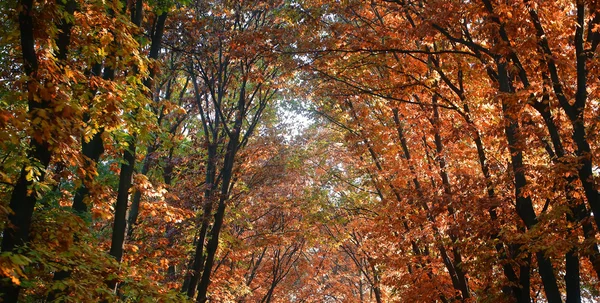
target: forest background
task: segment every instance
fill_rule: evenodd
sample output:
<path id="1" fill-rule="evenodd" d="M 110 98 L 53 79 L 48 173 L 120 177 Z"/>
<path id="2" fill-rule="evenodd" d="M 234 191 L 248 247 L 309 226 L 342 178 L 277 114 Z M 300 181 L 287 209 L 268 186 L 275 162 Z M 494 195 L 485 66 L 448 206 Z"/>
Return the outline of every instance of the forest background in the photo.
<path id="1" fill-rule="evenodd" d="M 328 0 L 5 0 L 0 2 L 0 230 L 0 299 L 4 302 L 381 302 L 596 302 L 600 297 L 599 212 L 600 44 L 600 2 L 596 0 L 390 0 L 384 1 Z"/>

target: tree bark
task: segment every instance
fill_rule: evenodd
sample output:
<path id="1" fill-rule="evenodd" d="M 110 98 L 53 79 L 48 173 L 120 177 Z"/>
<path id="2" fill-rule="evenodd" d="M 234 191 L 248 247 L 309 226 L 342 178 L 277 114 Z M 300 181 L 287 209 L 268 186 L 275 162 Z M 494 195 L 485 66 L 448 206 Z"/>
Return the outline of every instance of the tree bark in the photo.
<path id="1" fill-rule="evenodd" d="M 516 211 L 528 230 L 534 227 L 537 223 L 537 217 L 535 213 L 530 196 L 524 196 L 524 190 L 527 183 L 523 161 L 523 154 L 520 146 L 519 139 L 520 130 L 518 122 L 514 119 L 512 109 L 513 105 L 509 104 L 505 98 L 502 98 L 502 109 L 505 122 L 505 133 L 508 143 L 514 180 L 516 204 Z M 538 252 L 536 255 L 539 271 L 542 281 L 547 299 L 549 303 L 561 303 L 562 299 L 550 260 L 545 256 L 543 252 Z M 510 81 L 506 67 L 506 63 L 500 62 L 499 57 L 496 61 L 498 72 L 498 81 L 501 93 L 515 93 Z"/>
<path id="2" fill-rule="evenodd" d="M 151 43 L 148 58 L 152 60 L 158 59 L 160 50 L 162 46 L 162 40 L 164 33 L 164 28 L 167 17 L 167 13 L 166 11 L 157 17 L 151 33 Z M 127 235 L 130 236 L 133 231 L 133 227 L 137 222 L 141 197 L 141 192 L 136 191 L 131 204 L 128 219 L 128 224 Z M 149 172 L 150 166 L 150 160 L 149 156 L 154 152 L 156 148 L 153 141 L 147 148 L 146 158 L 144 160 L 141 172 L 141 174 L 145 176 Z M 154 99 L 153 95 L 155 71 L 153 67 L 150 70 L 149 77 L 144 80 L 144 84 L 151 94 L 151 99 Z M 141 9 L 141 0 L 136 1 L 136 12 L 134 21 L 141 17 L 142 12 Z M 160 121 L 158 123 L 160 127 Z"/>
<path id="3" fill-rule="evenodd" d="M 13 253 L 20 247 L 26 244 L 29 240 L 29 231 L 34 210 L 37 200 L 35 190 L 28 191 L 34 181 L 27 177 L 28 171 L 25 166 L 21 170 L 19 177 L 12 191 L 9 206 L 13 212 L 8 215 L 8 221 L 2 234 L 1 251 Z M 51 107 L 51 100 L 35 101 L 34 96 L 38 93 L 34 90 L 40 83 L 36 80 L 39 66 L 35 46 L 33 11 L 33 0 L 21 0 L 19 3 L 20 7 L 18 19 L 20 36 L 20 40 L 24 71 L 27 77 L 28 109 L 29 120 L 33 121 L 40 111 L 43 111 Z M 40 171 L 38 176 L 40 183 L 45 177 L 45 171 L 51 160 L 50 144 L 43 139 L 33 137 L 30 141 L 30 147 L 26 157 L 33 162 L 39 163 Z M 62 19 L 62 24 L 58 24 L 63 30 L 58 36 L 56 41 L 58 49 L 57 57 L 61 62 L 66 59 L 70 42 L 71 25 Z M 20 290 L 20 286 L 11 282 L 4 282 L 0 287 L 0 296 L 4 302 L 12 303 L 18 301 Z M 64 4 L 68 14 L 74 12 L 74 3 L 70 1 Z M 33 130 L 42 132 L 39 126 L 32 123 Z"/>
<path id="4" fill-rule="evenodd" d="M 442 180 L 442 184 L 444 188 L 446 208 L 450 216 L 454 218 L 455 212 L 450 200 L 452 193 L 451 186 L 446 168 L 446 164 L 444 154 L 443 143 L 439 132 L 440 118 L 437 102 L 437 98 L 434 94 L 432 98 L 433 110 L 433 116 L 432 125 L 434 129 L 434 138 L 436 149 L 436 162 L 438 162 L 440 176 Z M 462 257 L 458 248 L 453 245 L 452 250 L 454 259 L 453 264 L 456 274 L 456 280 L 457 284 L 454 286 L 462 293 L 462 300 L 467 300 L 470 296 L 468 282 L 466 275 L 462 269 Z M 452 229 L 456 228 L 451 227 L 449 236 L 453 243 L 457 243 L 458 236 Z"/>
<path id="5" fill-rule="evenodd" d="M 189 280 L 189 285 L 187 291 L 187 296 L 190 298 L 194 298 L 200 280 L 202 268 L 204 264 L 205 258 L 203 252 L 209 225 L 210 224 L 209 219 L 212 211 L 214 200 L 214 193 L 216 189 L 215 179 L 216 175 L 216 167 L 217 145 L 214 143 L 208 145 L 208 152 L 205 184 L 206 188 L 204 198 L 204 203 L 200 233 L 196 245 L 196 250 L 193 261 L 192 272 L 188 278 Z"/>
<path id="6" fill-rule="evenodd" d="M 123 255 L 127 223 L 126 216 L 128 203 L 129 191 L 132 185 L 132 179 L 135 162 L 135 147 L 136 135 L 130 135 L 127 148 L 123 153 L 123 159 L 125 162 L 121 165 L 121 169 L 119 177 L 119 181 L 117 198 L 115 204 L 115 212 L 113 224 L 113 231 L 111 241 L 111 247 L 109 253 L 112 256 L 120 263 Z M 113 281 L 109 281 L 108 286 L 115 292 L 118 281 L 114 280 Z"/>
<path id="7" fill-rule="evenodd" d="M 219 237 L 226 209 L 226 203 L 229 198 L 230 183 L 232 178 L 235 159 L 239 144 L 240 134 L 244 116 L 245 108 L 245 83 L 243 83 L 240 92 L 234 125 L 229 137 L 229 141 L 226 150 L 225 159 L 221 173 L 222 177 L 221 191 L 217 210 L 214 216 L 214 221 L 209 240 L 207 244 L 207 254 L 204 266 L 201 280 L 198 286 L 198 293 L 197 302 L 202 303 L 207 302 L 207 292 L 212 272 L 212 269 L 218 246 Z"/>

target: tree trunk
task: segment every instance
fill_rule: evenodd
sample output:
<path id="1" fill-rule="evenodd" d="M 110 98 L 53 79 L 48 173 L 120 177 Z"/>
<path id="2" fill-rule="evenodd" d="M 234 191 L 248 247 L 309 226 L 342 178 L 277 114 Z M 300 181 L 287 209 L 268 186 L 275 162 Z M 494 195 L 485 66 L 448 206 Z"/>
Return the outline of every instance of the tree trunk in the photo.
<path id="1" fill-rule="evenodd" d="M 27 178 L 28 170 L 23 167 L 11 194 L 9 205 L 12 211 L 8 216 L 8 222 L 2 234 L 1 251 L 12 253 L 29 241 L 29 231 L 34 210 L 37 199 L 35 190 L 29 191 L 29 187 L 34 183 Z M 29 79 L 27 83 L 28 91 L 28 113 L 30 121 L 34 121 L 39 111 L 48 109 L 51 105 L 51 100 L 34 101 L 34 95 L 38 93 L 32 89 L 40 84 L 36 80 L 38 69 L 38 63 L 35 45 L 33 14 L 33 0 L 21 0 L 18 19 L 19 25 L 21 49 L 25 74 Z M 42 139 L 31 138 L 30 148 L 27 154 L 27 158 L 40 164 L 40 173 L 38 177 L 40 182 L 44 180 L 45 170 L 49 165 L 51 157 L 50 144 Z M 57 36 L 58 59 L 64 61 L 67 56 L 68 46 L 70 42 L 70 31 L 71 25 L 63 19 L 59 25 L 64 30 Z M 12 303 L 18 301 L 20 286 L 11 282 L 4 282 L 0 287 L 0 296 L 4 302 Z M 67 13 L 74 11 L 74 3 L 70 1 L 64 4 Z M 33 131 L 42 133 L 38 126 L 32 123 Z"/>
<path id="2" fill-rule="evenodd" d="M 212 272 L 212 269 L 218 246 L 219 237 L 226 209 L 226 203 L 229 198 L 229 188 L 233 173 L 233 168 L 238 147 L 245 108 L 245 83 L 243 83 L 240 93 L 234 126 L 229 137 L 229 141 L 226 150 L 225 159 L 221 173 L 222 177 L 221 192 L 217 210 L 214 216 L 214 221 L 209 240 L 207 244 L 207 254 L 200 283 L 198 287 L 198 293 L 197 302 L 202 303 L 207 302 L 207 292 Z"/>
<path id="3" fill-rule="evenodd" d="M 164 33 L 164 29 L 167 16 L 167 11 L 165 11 L 157 17 L 151 33 L 151 43 L 148 58 L 152 60 L 154 59 L 158 59 L 160 50 L 162 46 L 162 40 Z M 133 226 L 137 223 L 137 219 L 139 214 L 139 208 L 141 197 L 141 192 L 136 191 L 131 204 L 128 219 L 127 236 L 131 236 L 133 230 Z M 146 158 L 144 160 L 141 174 L 146 176 L 150 168 L 150 156 L 156 149 L 153 141 L 147 148 Z M 152 100 L 153 98 L 153 91 L 155 72 L 153 68 L 150 69 L 149 77 L 144 80 L 144 84 L 150 92 Z M 135 23 L 137 18 L 141 18 L 142 11 L 141 10 L 141 0 L 136 1 L 136 11 L 135 16 L 133 19 Z M 158 124 L 160 125 L 160 120 Z"/>
<path id="4" fill-rule="evenodd" d="M 111 246 L 109 254 L 115 258 L 119 264 L 122 260 L 127 222 L 126 218 L 129 194 L 129 191 L 132 185 L 132 179 L 135 162 L 135 148 L 136 135 L 130 135 L 127 148 L 122 155 L 125 162 L 121 165 L 121 169 L 119 177 L 119 182 L 117 198 L 115 204 L 115 211 Z M 109 287 L 115 291 L 116 291 L 117 281 L 115 280 L 109 282 Z"/>
<path id="5" fill-rule="evenodd" d="M 403 153 L 404 158 L 409 162 L 409 169 L 413 177 L 413 183 L 418 196 L 423 197 L 423 191 L 420 183 L 416 176 L 417 176 L 416 171 L 411 162 L 412 157 L 410 153 L 400 118 L 397 109 L 393 109 L 394 122 Z M 438 249 L 443 262 L 450 277 L 454 288 L 462 293 L 464 289 L 461 285 L 460 278 L 465 276 L 461 272 L 457 272 L 455 264 L 450 258 L 444 245 L 441 244 L 436 246 Z M 433 223 L 434 237 L 440 244 L 442 242 L 439 230 L 436 226 L 435 219 L 426 203 L 421 203 L 420 207 L 426 212 L 428 220 Z M 441 295 L 441 301 L 446 302 L 446 298 Z M 416 243 L 413 246 L 413 251 L 418 251 L 419 249 L 415 247 Z M 432 277 L 431 269 L 429 269 L 428 276 Z M 399 194 L 396 194 L 399 203 L 400 201 Z M 408 227 L 406 224 L 405 227 L 408 232 Z M 428 253 L 423 254 L 428 256 Z"/>
<path id="6" fill-rule="evenodd" d="M 448 174 L 446 169 L 446 165 L 442 140 L 439 131 L 440 121 L 440 117 L 437 104 L 437 96 L 432 96 L 433 112 L 433 116 L 432 125 L 434 129 L 434 137 L 436 149 L 436 162 L 438 162 L 440 175 L 444 189 L 446 207 L 451 218 L 456 214 L 454 208 L 451 204 L 451 198 L 452 192 Z M 454 286 L 462 293 L 462 300 L 468 299 L 470 296 L 467 277 L 462 269 L 462 257 L 458 248 L 453 246 L 452 250 L 454 258 L 453 263 L 453 267 L 455 268 L 457 284 Z M 456 243 L 458 239 L 458 235 L 452 230 L 456 228 L 451 226 L 449 236 L 453 243 Z"/>
<path id="7" fill-rule="evenodd" d="M 137 221 L 139 214 L 139 209 L 141 197 L 141 191 L 136 190 L 133 197 L 129 210 L 128 216 L 127 231 L 127 237 L 130 237 L 132 235 L 134 227 L 137 223 Z M 146 176 L 150 169 L 151 154 L 155 151 L 151 142 L 151 145 L 147 147 L 146 155 L 143 162 L 142 168 L 140 172 L 142 175 Z"/>
<path id="8" fill-rule="evenodd" d="M 518 122 L 514 119 L 512 111 L 512 105 L 508 104 L 505 98 L 502 98 L 502 109 L 505 121 L 505 133 L 508 143 L 514 180 L 516 203 L 516 212 L 529 230 L 537 224 L 537 217 L 533 208 L 531 198 L 522 194 L 527 183 L 523 161 L 523 154 L 518 141 L 520 131 Z M 560 293 L 550 260 L 545 256 L 543 252 L 537 252 L 536 256 L 538 263 L 539 272 L 541 277 L 547 299 L 549 303 L 561 303 L 562 299 Z M 506 63 L 501 63 L 498 58 L 497 62 L 500 91 L 504 93 L 514 93 L 506 68 Z"/>
<path id="9" fill-rule="evenodd" d="M 210 224 L 209 219 L 212 211 L 214 200 L 214 193 L 216 189 L 215 179 L 216 175 L 216 167 L 217 145 L 213 143 L 208 145 L 208 153 L 205 185 L 206 187 L 203 204 L 204 203 L 200 233 L 196 246 L 196 250 L 193 261 L 192 272 L 187 278 L 189 281 L 189 285 L 187 291 L 187 297 L 192 298 L 195 296 L 205 259 L 203 252 L 209 225 Z"/>

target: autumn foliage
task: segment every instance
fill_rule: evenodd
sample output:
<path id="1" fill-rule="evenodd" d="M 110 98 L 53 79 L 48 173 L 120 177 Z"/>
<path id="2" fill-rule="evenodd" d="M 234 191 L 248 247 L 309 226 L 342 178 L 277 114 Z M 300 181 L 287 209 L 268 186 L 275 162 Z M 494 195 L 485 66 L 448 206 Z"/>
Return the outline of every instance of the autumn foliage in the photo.
<path id="1" fill-rule="evenodd" d="M 127 0 L 9 0 L 0 2 L 0 136 L 0 302 L 519 302 L 580 303 L 600 300 L 599 193 L 600 65 L 600 3 L 596 1 L 487 0 L 267 1 Z"/>

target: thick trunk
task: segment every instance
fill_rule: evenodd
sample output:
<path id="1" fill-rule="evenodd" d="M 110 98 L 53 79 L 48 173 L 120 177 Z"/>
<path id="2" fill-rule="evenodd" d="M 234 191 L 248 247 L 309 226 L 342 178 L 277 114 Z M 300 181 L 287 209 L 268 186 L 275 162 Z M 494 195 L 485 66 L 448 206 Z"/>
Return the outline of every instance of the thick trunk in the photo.
<path id="1" fill-rule="evenodd" d="M 376 301 L 377 303 L 381 303 L 383 302 L 381 292 L 379 288 L 378 287 L 374 287 L 376 288 L 373 288 L 373 293 L 374 291 Z"/>
<path id="2" fill-rule="evenodd" d="M 375 266 L 372 262 L 367 262 L 369 263 L 371 268 L 370 267 L 373 277 L 373 283 L 372 287 L 375 298 L 377 303 L 381 303 L 383 302 L 380 285 L 380 281 L 379 274 Z"/>
<path id="3" fill-rule="evenodd" d="M 524 195 L 524 190 L 527 183 L 523 161 L 523 154 L 520 147 L 519 138 L 520 131 L 518 122 L 513 117 L 512 105 L 502 98 L 502 109 L 505 122 L 505 133 L 508 143 L 514 180 L 516 203 L 516 212 L 529 230 L 537 224 L 537 217 L 533 208 L 533 204 L 530 197 Z M 561 303 L 562 299 L 554 273 L 552 264 L 542 251 L 536 254 L 539 271 L 544 287 L 544 292 L 549 303 Z M 504 93 L 513 93 L 514 91 L 506 69 L 506 63 L 497 62 L 500 91 Z"/>
<path id="4" fill-rule="evenodd" d="M 94 182 L 94 174 L 90 172 L 95 172 L 97 168 L 97 164 L 101 156 L 104 152 L 104 147 L 102 137 L 103 129 L 99 129 L 89 142 L 86 142 L 84 136 L 81 137 L 82 147 L 82 153 L 84 156 L 85 167 L 87 172 L 82 183 L 76 191 L 74 195 L 72 207 L 75 214 L 85 220 L 88 219 L 88 206 L 85 200 L 90 194 L 88 185 Z M 60 281 L 71 277 L 71 271 L 67 270 L 55 272 L 53 279 L 55 281 Z M 49 293 L 46 299 L 49 302 L 54 302 L 60 295 L 69 292 L 66 288 L 65 290 L 56 290 Z M 98 63 L 93 66 L 90 72 L 90 76 L 100 75 L 103 65 Z M 112 69 L 106 67 L 104 78 L 112 80 L 114 73 Z M 90 112 L 85 112 L 83 116 L 83 122 L 87 125 L 90 121 Z M 96 95 L 96 90 L 92 90 L 91 96 Z"/>
<path id="5" fill-rule="evenodd" d="M 174 147 L 171 147 L 169 151 L 169 156 L 167 157 L 165 166 L 163 168 L 163 180 L 166 185 L 170 186 L 172 182 L 173 176 L 173 171 L 174 167 L 173 162 L 173 157 Z"/>
<path id="6" fill-rule="evenodd" d="M 104 129 L 100 128 L 93 136 L 88 143 L 82 136 L 82 152 L 86 159 L 86 165 L 93 166 L 94 171 L 97 167 L 97 164 L 101 156 L 104 152 L 104 146 L 102 136 Z M 85 200 L 89 195 L 89 189 L 87 183 L 93 182 L 93 180 L 84 180 L 82 185 L 77 190 L 75 194 L 72 207 L 80 216 L 86 213 L 88 209 Z M 115 75 L 114 69 L 105 65 L 102 77 L 105 80 L 113 80 Z M 99 63 L 94 65 L 91 72 L 91 76 L 96 76 L 101 74 L 102 70 L 102 64 Z M 90 112 L 84 113 L 83 122 L 87 124 L 91 122 Z M 92 90 L 91 93 L 92 96 L 96 94 L 97 90 Z"/>
<path id="7" fill-rule="evenodd" d="M 12 252 L 29 241 L 29 231 L 34 210 L 37 199 L 35 190 L 29 192 L 28 188 L 33 184 L 33 180 L 27 178 L 28 170 L 23 167 L 11 194 L 9 206 L 13 212 L 8 217 L 8 223 L 2 233 L 1 252 Z M 25 74 L 29 77 L 27 88 L 31 89 L 37 85 L 35 78 L 38 71 L 38 62 L 35 47 L 33 12 L 33 0 L 21 0 L 18 19 L 19 25 L 21 49 Z M 27 156 L 31 161 L 39 163 L 42 168 L 38 177 L 39 181 L 43 181 L 45 176 L 45 170 L 49 165 L 51 157 L 50 145 L 43 139 L 32 138 Z M 58 49 L 57 58 L 62 61 L 66 59 L 70 42 L 70 34 L 71 24 L 62 19 L 58 26 L 63 30 L 57 37 L 57 45 Z M 34 101 L 35 91 L 28 91 L 28 113 L 30 121 L 34 121 L 39 111 L 50 107 L 50 100 Z M 0 296 L 4 302 L 17 302 L 20 290 L 19 285 L 9 282 L 5 282 L 0 287 Z M 74 7 L 73 1 L 68 1 L 65 5 L 65 11 L 72 14 Z M 37 125 L 32 125 L 34 132 L 42 132 Z"/>
<path id="8" fill-rule="evenodd" d="M 578 175 L 584 189 L 585 195 L 589 205 L 596 214 L 600 209 L 600 203 L 598 193 L 594 186 L 590 148 L 586 138 L 583 113 L 587 99 L 587 75 L 586 62 L 588 58 L 584 51 L 583 27 L 585 23 L 584 16 L 585 4 L 581 1 L 577 1 L 577 20 L 581 26 L 576 27 L 574 44 L 576 56 L 577 81 L 577 90 L 575 96 L 575 103 L 571 105 L 564 94 L 562 85 L 560 81 L 556 65 L 543 28 L 536 10 L 533 7 L 529 8 L 529 14 L 535 27 L 539 45 L 547 57 L 547 64 L 550 75 L 549 79 L 561 106 L 568 116 L 573 128 L 573 140 L 577 147 L 575 151 L 580 160 Z M 579 271 L 579 255 L 574 247 L 566 256 L 566 272 L 565 279 L 567 291 L 567 302 L 581 302 L 581 291 Z M 584 206 L 579 204 L 572 197 L 571 193 L 574 189 L 572 183 L 576 180 L 572 177 L 567 178 L 568 184 L 565 188 L 569 202 L 569 207 L 573 215 L 567 214 L 569 221 L 577 223 L 581 221 L 586 241 L 595 238 L 595 232 L 587 219 L 588 213 Z M 558 130 L 554 124 L 548 103 L 538 102 L 534 106 L 543 117 L 553 143 L 557 157 L 557 162 L 562 163 L 565 155 Z M 600 262 L 598 258 L 598 247 L 594 244 L 592 249 L 584 250 L 594 267 L 597 276 L 600 276 Z M 596 226 L 600 227 L 600 221 L 598 216 L 594 216 L 596 222 Z"/>
<path id="9" fill-rule="evenodd" d="M 580 269 L 580 265 L 579 254 L 574 246 L 566 255 L 566 268 L 565 281 L 567 296 L 567 303 L 577 303 L 581 302 Z M 584 205 L 577 202 L 573 197 L 576 177 L 571 176 L 566 178 L 567 184 L 565 187 L 565 191 L 569 208 L 572 214 L 567 214 L 567 220 L 576 225 L 581 221 L 584 237 L 587 239 L 591 238 L 594 232 L 593 228 L 588 219 L 587 211 Z M 555 159 L 552 160 L 556 163 L 565 164 L 564 161 L 565 153 L 559 133 L 553 119 L 549 105 L 545 102 L 537 102 L 533 106 L 542 116 L 550 135 L 554 148 Z M 598 263 L 596 259 L 598 256 L 597 252 L 598 248 L 594 245 L 596 252 L 593 249 L 584 251 L 592 261 L 592 264 Z M 595 267 L 598 276 L 598 268 Z"/>
<path id="10" fill-rule="evenodd" d="M 592 170 L 591 150 L 588 141 L 587 143 L 585 128 L 583 120 L 583 108 L 581 108 L 580 113 L 576 119 L 572 120 L 573 132 L 573 139 L 577 146 L 576 155 L 581 159 L 579 164 L 578 175 L 583 187 L 589 206 L 594 214 L 600 214 L 600 199 L 599 194 L 595 186 L 594 178 Z M 600 215 L 594 215 L 594 219 L 596 223 L 596 227 L 600 230 Z"/>
<path id="11" fill-rule="evenodd" d="M 577 211 L 576 213 L 579 218 L 580 222 L 583 222 L 583 231 L 586 243 L 584 250 L 584 252 L 588 257 L 596 273 L 596 277 L 600 279 L 600 251 L 596 242 L 595 234 L 596 232 L 593 227 L 593 225 L 589 220 L 589 211 L 581 204 L 577 206 Z"/>
<path id="12" fill-rule="evenodd" d="M 126 217 L 129 197 L 129 191 L 132 185 L 132 179 L 135 163 L 135 147 L 136 136 L 132 134 L 128 140 L 128 146 L 122 155 L 125 162 L 121 165 L 121 169 L 119 177 L 119 181 L 117 198 L 115 204 L 115 211 L 111 246 L 109 254 L 115 258 L 119 264 L 122 260 L 126 233 L 127 221 Z M 116 291 L 117 280 L 107 282 L 110 288 Z"/>
<path id="13" fill-rule="evenodd" d="M 228 156 L 225 163 L 226 169 L 222 172 L 223 180 L 222 188 L 217 210 L 214 216 L 214 222 L 210 233 L 210 237 L 206 247 L 207 253 L 206 260 L 204 264 L 201 280 L 198 286 L 198 293 L 197 302 L 206 302 L 207 298 L 206 296 L 212 273 L 212 269 L 218 246 L 219 237 L 225 213 L 229 190 L 229 183 L 232 176 L 232 169 L 227 169 L 228 167 L 232 168 L 232 164 L 227 163 L 234 160 L 233 156 Z M 233 150 L 228 149 L 227 152 L 233 154 Z"/>
<path id="14" fill-rule="evenodd" d="M 587 140 L 585 126 L 584 113 L 588 95 L 587 92 L 587 75 L 588 77 L 587 63 L 589 57 L 585 49 L 584 33 L 585 15 L 585 2 L 581 0 L 577 0 L 577 22 L 581 25 L 576 27 L 575 40 L 577 80 L 577 89 L 574 103 L 570 111 L 564 110 L 571 113 L 569 116 L 573 129 L 573 139 L 577 146 L 576 151 L 577 156 L 580 157 L 580 166 L 578 174 L 584 188 L 585 194 L 591 209 L 595 216 L 596 227 L 600 230 L 600 196 L 594 182 L 592 158 L 590 146 Z M 569 105 L 568 104 L 560 104 L 564 107 Z"/>
<path id="15" fill-rule="evenodd" d="M 115 205 L 115 214 L 110 252 L 109 252 L 118 262 L 122 261 L 124 246 L 127 233 L 127 214 L 129 198 L 129 192 L 132 185 L 132 179 L 135 165 L 137 137 L 137 134 L 130 134 L 127 148 L 123 154 L 123 160 L 126 162 L 121 165 L 121 171 L 119 177 L 119 184 L 117 198 Z M 157 24 L 152 36 L 151 48 L 149 58 L 154 59 L 158 58 L 164 29 L 164 24 L 167 15 L 165 11 L 157 20 L 163 24 Z M 135 4 L 135 10 L 132 10 L 131 20 L 136 25 L 140 27 L 143 13 L 143 0 L 137 0 Z M 144 79 L 144 85 L 152 92 L 152 83 L 155 73 L 151 68 L 148 78 Z M 110 288 L 116 291 L 117 282 L 114 280 L 108 283 Z M 137 221 L 137 209 L 139 206 L 139 199 L 136 207 L 135 217 L 131 218 L 132 222 Z"/>
<path id="16" fill-rule="evenodd" d="M 86 166 L 95 171 L 98 162 L 104 151 L 104 147 L 102 137 L 103 130 L 99 130 L 92 138 L 89 142 L 85 142 L 82 137 L 82 154 L 86 157 L 85 162 Z M 88 213 L 88 207 L 85 201 L 89 194 L 89 187 L 85 184 L 93 182 L 93 175 L 88 180 L 84 180 L 82 185 L 76 191 L 73 202 L 73 209 L 79 216 L 83 216 Z"/>
<path id="17" fill-rule="evenodd" d="M 579 257 L 577 252 L 575 248 L 574 248 L 566 254 L 566 272 L 565 276 L 566 294 L 566 303 L 581 303 L 581 297 L 580 274 L 580 270 Z"/>
<path id="18" fill-rule="evenodd" d="M 529 303 L 531 302 L 531 255 L 527 253 L 527 257 L 522 261 L 519 267 L 519 283 L 521 291 L 520 295 L 518 298 L 518 302 Z M 520 252 L 520 245 L 518 246 L 515 245 L 514 250 L 515 254 Z"/>
<path id="19" fill-rule="evenodd" d="M 137 223 L 137 219 L 139 214 L 139 209 L 141 197 L 141 191 L 136 190 L 133 197 L 129 210 L 128 216 L 127 231 L 127 237 L 130 237 L 132 235 L 134 227 Z M 145 176 L 147 175 L 150 169 L 151 154 L 155 151 L 153 145 L 149 145 L 147 149 L 146 153 L 140 173 Z"/>
<path id="20" fill-rule="evenodd" d="M 2 247 L 2 252 L 14 252 L 15 249 L 25 244 L 29 241 L 29 230 L 34 209 L 37 200 L 34 193 L 28 194 L 27 189 L 32 183 L 32 181 L 28 181 L 26 177 L 27 171 L 23 167 L 19 178 L 13 190 L 9 205 L 13 213 L 8 216 L 9 225 L 3 230 Z M 17 302 L 20 287 L 16 284 L 5 282 L 0 289 L 0 295 L 5 302 Z M 50 159 L 50 153 L 47 147 L 36 143 L 32 143 L 32 150 L 31 154 L 32 158 L 38 160 L 46 168 Z M 43 179 L 44 175 L 43 172 L 39 177 Z"/>
<path id="21" fill-rule="evenodd" d="M 481 170 L 484 176 L 488 198 L 492 204 L 488 209 L 492 221 L 497 221 L 497 212 L 496 214 L 497 203 L 495 193 L 485 152 L 480 134 L 475 124 L 472 120 L 470 110 L 464 93 L 463 76 L 461 69 L 458 73 L 458 86 L 446 75 L 441 66 L 438 59 L 434 56 L 430 56 L 430 60 L 434 65 L 437 72 L 440 76 L 442 80 L 459 98 L 463 103 L 463 111 L 462 115 L 470 128 L 476 147 Z M 499 260 L 503 263 L 503 270 L 505 275 L 508 280 L 509 284 L 502 287 L 503 293 L 508 297 L 513 297 L 520 303 L 521 292 L 515 271 L 512 266 L 507 262 L 503 262 L 507 257 L 504 247 L 504 245 L 499 236 L 499 229 L 492 224 L 491 234 L 491 238 L 496 243 L 495 248 L 499 255 Z M 441 151 L 441 141 L 436 136 L 436 148 Z M 437 105 L 433 110 L 437 120 L 439 120 L 439 116 L 437 113 Z M 522 303 L 529 303 L 527 300 Z M 395 118 L 397 124 L 397 117 Z M 397 116 L 397 112 L 394 114 Z"/>
<path id="22" fill-rule="evenodd" d="M 587 101 L 587 79 L 588 73 L 586 65 L 589 58 L 588 54 L 585 49 L 584 33 L 585 19 L 585 5 L 584 1 L 576 0 L 577 16 L 577 24 L 574 41 L 576 60 L 576 91 L 574 104 L 570 103 L 565 93 L 556 63 L 537 12 L 533 7 L 529 7 L 529 14 L 536 31 L 538 42 L 546 58 L 552 87 L 561 107 L 567 115 L 571 123 L 573 130 L 572 137 L 577 147 L 575 151 L 580 160 L 579 163 L 578 176 L 583 186 L 586 198 L 591 209 L 596 214 L 600 214 L 600 196 L 598 191 L 595 186 L 594 177 L 592 172 L 593 166 L 590 147 L 586 137 L 584 117 L 584 112 Z M 600 216 L 594 216 L 597 228 L 600 228 Z"/>
<path id="23" fill-rule="evenodd" d="M 266 295 L 261 302 L 262 303 L 270 303 L 271 301 L 272 296 L 274 291 L 274 287 L 270 287 Z"/>

